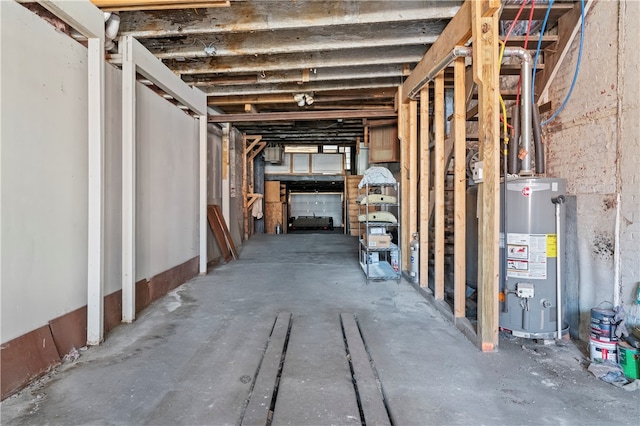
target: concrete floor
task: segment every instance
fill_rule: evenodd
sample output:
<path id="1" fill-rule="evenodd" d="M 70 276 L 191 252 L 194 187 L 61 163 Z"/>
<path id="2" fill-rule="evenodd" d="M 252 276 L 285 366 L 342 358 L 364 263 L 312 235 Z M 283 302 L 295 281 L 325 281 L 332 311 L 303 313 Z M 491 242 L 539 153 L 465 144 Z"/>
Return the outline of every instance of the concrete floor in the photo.
<path id="1" fill-rule="evenodd" d="M 57 371 L 2 403 L 2 424 L 151 424 L 155 425 L 238 424 L 276 316 L 281 312 L 292 313 L 292 325 L 273 416 L 273 424 L 304 425 L 326 425 L 361 424 L 340 322 L 341 313 L 355 314 L 381 385 L 393 425 L 469 424 L 638 424 L 640 417 L 640 391 L 628 392 L 598 380 L 586 371 L 584 355 L 573 343 L 546 346 L 527 341 L 501 339 L 499 352 L 483 354 L 406 282 L 366 282 L 357 262 L 355 238 L 338 235 L 258 235 L 245 244 L 239 260 L 217 268 L 208 275 L 194 279 L 144 311 L 134 324 L 117 327 L 102 346 L 82 351 L 79 359 L 63 364 Z"/>

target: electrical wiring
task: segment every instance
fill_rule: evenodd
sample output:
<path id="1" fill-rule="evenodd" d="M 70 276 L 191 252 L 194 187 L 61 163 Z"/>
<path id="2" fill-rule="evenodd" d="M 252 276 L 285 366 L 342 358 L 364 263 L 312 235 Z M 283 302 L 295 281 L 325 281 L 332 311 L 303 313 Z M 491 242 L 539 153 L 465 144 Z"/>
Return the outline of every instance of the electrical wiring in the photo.
<path id="1" fill-rule="evenodd" d="M 523 0 L 521 5 L 505 36 L 504 41 L 500 41 L 501 49 L 499 59 L 499 66 L 501 67 L 505 48 L 508 40 L 513 30 L 518 22 L 519 18 L 525 7 L 527 3 L 527 0 Z M 506 107 L 503 99 L 501 95 L 499 96 L 501 107 L 502 112 L 501 121 L 503 122 L 504 130 L 504 134 L 508 136 L 507 127 L 513 129 L 513 126 L 509 125 L 507 119 L 506 111 Z M 508 143 L 508 137 L 506 137 L 505 143 Z M 534 2 L 536 0 L 531 0 Z"/>
<path id="2" fill-rule="evenodd" d="M 538 64 L 539 54 L 540 54 L 543 37 L 551 10 L 555 0 L 549 0 L 549 3 L 547 9 L 540 32 L 539 38 L 533 63 L 532 86 L 531 90 L 532 94 L 532 102 L 535 102 L 535 87 L 536 69 Z"/>
<path id="3" fill-rule="evenodd" d="M 502 113 L 503 131 L 505 148 L 504 149 L 504 155 L 507 156 L 507 151 L 506 146 L 508 145 L 509 139 L 507 117 L 506 106 L 503 98 L 500 93 L 499 98 Z M 501 66 L 505 48 L 505 42 L 499 41 L 501 46 L 499 58 L 499 66 Z"/>
<path id="4" fill-rule="evenodd" d="M 581 30 L 578 56 L 575 70 L 572 82 L 568 92 L 565 98 L 560 106 L 556 112 L 548 119 L 542 122 L 541 125 L 545 125 L 554 120 L 566 106 L 575 86 L 579 72 L 580 68 L 583 50 L 584 41 L 585 23 L 585 4 L 584 0 L 581 0 Z M 533 80 L 535 83 L 535 75 Z"/>

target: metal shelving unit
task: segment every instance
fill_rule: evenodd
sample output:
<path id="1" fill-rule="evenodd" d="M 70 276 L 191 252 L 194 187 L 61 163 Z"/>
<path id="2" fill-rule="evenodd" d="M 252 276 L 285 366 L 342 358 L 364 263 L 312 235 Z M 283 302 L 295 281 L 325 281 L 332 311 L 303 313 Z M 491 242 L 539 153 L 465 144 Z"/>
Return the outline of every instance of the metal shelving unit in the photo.
<path id="1" fill-rule="evenodd" d="M 367 184 L 359 190 L 359 195 L 365 197 L 359 204 L 359 250 L 360 264 L 368 281 L 400 280 L 402 271 L 400 245 L 401 225 L 398 219 L 400 215 L 400 192 L 399 183 L 391 184 Z M 371 246 L 368 243 L 370 235 L 388 235 L 392 230 L 396 231 L 397 244 L 392 242 L 381 247 Z M 397 222 L 370 220 L 368 213 L 379 213 L 393 214 Z M 370 195 L 385 195 L 396 199 L 392 202 L 370 202 Z M 371 234 L 372 228 L 383 229 L 384 234 Z M 370 211 L 371 207 L 376 207 L 376 211 Z M 391 212 L 392 208 L 396 212 Z M 364 220 L 360 220 L 364 216 Z"/>

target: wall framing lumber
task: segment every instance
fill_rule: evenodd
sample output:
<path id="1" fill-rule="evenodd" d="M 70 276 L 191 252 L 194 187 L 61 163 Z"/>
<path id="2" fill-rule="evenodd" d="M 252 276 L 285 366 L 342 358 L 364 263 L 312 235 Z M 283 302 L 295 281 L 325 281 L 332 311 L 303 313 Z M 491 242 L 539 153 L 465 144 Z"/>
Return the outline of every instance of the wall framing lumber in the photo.
<path id="1" fill-rule="evenodd" d="M 408 182 L 409 188 L 409 208 L 410 212 L 409 231 L 410 236 L 418 232 L 418 218 L 419 214 L 418 203 L 418 101 L 412 99 L 409 104 L 409 178 Z"/>
<path id="2" fill-rule="evenodd" d="M 471 11 L 472 5 L 477 2 L 467 0 L 462 5 L 454 17 L 445 28 L 436 41 L 429 49 L 425 55 L 402 85 L 402 103 L 408 102 L 409 98 L 412 93 L 417 93 L 426 82 L 425 79 L 427 75 L 441 59 L 445 57 L 453 48 L 459 45 L 464 45 L 472 36 Z M 499 0 L 491 0 L 493 4 Z"/>
<path id="3" fill-rule="evenodd" d="M 398 107 L 398 111 L 397 115 L 398 121 L 398 136 L 400 143 L 400 179 L 401 183 L 400 190 L 401 216 L 400 220 L 402 225 L 400 238 L 401 258 L 401 263 L 405 268 L 410 266 L 409 257 L 410 231 L 408 224 L 410 223 L 410 216 L 409 189 L 411 185 L 409 169 L 410 167 L 410 147 L 409 124 L 410 108 L 409 103 L 401 103 Z M 402 85 L 398 89 L 398 99 L 402 99 Z"/>
<path id="4" fill-rule="evenodd" d="M 430 212 L 429 208 L 430 204 L 429 196 L 430 192 L 430 179 L 429 118 L 429 82 L 420 90 L 420 185 L 419 189 L 420 197 L 420 206 L 419 239 L 420 243 L 419 276 L 419 286 L 423 288 L 428 288 L 429 254 L 429 232 Z"/>
<path id="5" fill-rule="evenodd" d="M 444 72 L 440 72 L 435 78 L 434 101 L 435 165 L 434 197 L 435 201 L 435 220 L 434 231 L 435 235 L 434 256 L 435 282 L 434 289 L 434 295 L 436 300 L 444 300 L 444 281 L 445 267 L 444 263 L 445 235 L 445 182 L 446 178 L 445 173 L 445 115 Z"/>
<path id="6" fill-rule="evenodd" d="M 466 91 L 465 78 L 466 74 L 464 58 L 457 58 L 454 64 L 454 117 L 453 122 L 454 144 L 454 318 L 460 318 L 465 317 L 466 287 L 466 194 Z"/>
<path id="7" fill-rule="evenodd" d="M 477 343 L 483 352 L 496 350 L 498 343 L 498 306 L 500 203 L 499 195 L 500 173 L 499 165 L 500 161 L 499 147 L 500 143 L 498 98 L 499 92 L 498 35 L 498 12 L 484 18 L 482 14 L 485 1 L 473 2 L 472 10 L 473 54 L 473 68 L 474 80 L 478 87 L 479 121 L 479 146 L 480 160 L 483 161 L 484 179 L 479 185 L 478 196 L 480 200 L 479 210 L 478 273 L 478 316 Z"/>
<path id="8" fill-rule="evenodd" d="M 316 111 L 286 112 L 278 112 L 251 114 L 247 113 L 235 114 L 221 114 L 209 116 L 209 122 L 216 123 L 258 122 L 273 121 L 289 121 L 293 120 L 300 121 L 308 121 L 328 119 L 367 118 L 392 118 L 396 117 L 396 113 L 391 109 L 375 109 L 371 110 L 338 110 Z"/>

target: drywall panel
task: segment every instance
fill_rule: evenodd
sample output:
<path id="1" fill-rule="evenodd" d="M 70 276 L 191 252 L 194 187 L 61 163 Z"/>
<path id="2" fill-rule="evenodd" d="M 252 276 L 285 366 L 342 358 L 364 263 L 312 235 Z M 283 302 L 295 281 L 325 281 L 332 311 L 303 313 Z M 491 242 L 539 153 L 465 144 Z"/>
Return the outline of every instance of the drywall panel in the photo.
<path id="1" fill-rule="evenodd" d="M 122 115 L 121 111 L 122 93 L 122 75 L 121 71 L 108 64 L 105 67 L 105 173 L 104 177 L 105 185 L 104 216 L 105 220 L 104 229 L 104 293 L 108 295 L 121 289 L 122 285 L 122 185 Z"/>
<path id="2" fill-rule="evenodd" d="M 2 302 L 1 324 L 2 343 L 46 324 L 51 319 L 72 311 L 86 304 L 87 255 L 87 52 L 85 47 L 63 34 L 25 8 L 13 2 L 0 2 L 2 21 L 0 32 L 2 59 L 0 74 L 2 122 L 1 136 L 1 200 Z"/>
<path id="3" fill-rule="evenodd" d="M 138 83 L 136 87 L 136 227 L 136 281 L 156 275 L 197 256 L 199 238 L 198 231 L 199 143 L 197 121 L 143 85 Z"/>

